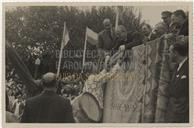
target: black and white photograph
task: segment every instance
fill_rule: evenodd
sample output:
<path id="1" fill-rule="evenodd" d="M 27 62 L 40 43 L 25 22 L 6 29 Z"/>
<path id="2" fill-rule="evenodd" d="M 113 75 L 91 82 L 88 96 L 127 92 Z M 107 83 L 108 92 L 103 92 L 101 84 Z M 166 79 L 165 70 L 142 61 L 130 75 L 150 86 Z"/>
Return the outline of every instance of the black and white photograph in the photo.
<path id="1" fill-rule="evenodd" d="M 193 97 L 191 96 L 192 92 L 192 72 L 191 68 L 192 58 L 191 54 L 192 32 L 192 3 L 190 2 L 148 4 L 143 2 L 134 4 L 127 3 L 117 4 L 106 3 L 102 4 L 96 3 L 85 4 L 51 3 L 33 3 L 4 3 L 3 8 L 3 23 L 4 31 L 3 35 L 4 41 L 4 80 L 3 87 L 4 100 L 3 111 L 6 124 L 44 124 L 50 123 L 75 124 L 79 123 L 86 124 L 102 124 L 111 123 L 112 126 L 117 123 L 128 124 L 150 124 L 155 123 L 166 124 L 187 125 L 193 123 L 192 107 Z"/>

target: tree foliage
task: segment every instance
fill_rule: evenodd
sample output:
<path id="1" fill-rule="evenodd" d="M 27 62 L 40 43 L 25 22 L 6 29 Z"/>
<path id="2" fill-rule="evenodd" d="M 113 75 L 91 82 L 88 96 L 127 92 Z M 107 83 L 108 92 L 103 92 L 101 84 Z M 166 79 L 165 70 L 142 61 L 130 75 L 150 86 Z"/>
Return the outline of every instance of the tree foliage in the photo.
<path id="1" fill-rule="evenodd" d="M 52 63 L 56 61 L 55 52 L 56 49 L 60 49 L 63 31 L 64 22 L 66 22 L 69 31 L 70 39 L 68 44 L 64 49 L 71 49 L 75 50 L 78 49 L 83 50 L 84 44 L 85 34 L 85 30 L 87 26 L 96 32 L 100 32 L 103 28 L 102 22 L 104 18 L 110 18 L 114 26 L 115 20 L 117 7 L 107 6 L 95 7 L 97 6 L 88 7 L 84 10 L 83 7 L 63 6 L 31 6 L 27 7 L 18 7 L 14 10 L 6 12 L 5 19 L 6 36 L 6 40 L 10 42 L 15 48 L 30 69 L 33 65 L 34 58 L 32 58 L 33 49 L 40 46 L 42 53 L 50 54 L 52 57 L 46 59 L 52 59 Z M 129 31 L 134 31 L 136 30 L 141 31 L 141 27 L 144 22 L 142 21 L 141 16 L 141 12 L 137 13 L 134 7 L 119 7 L 120 14 L 119 23 L 124 25 Z M 95 47 L 88 45 L 88 50 Z M 33 71 L 33 68 L 30 70 Z"/>

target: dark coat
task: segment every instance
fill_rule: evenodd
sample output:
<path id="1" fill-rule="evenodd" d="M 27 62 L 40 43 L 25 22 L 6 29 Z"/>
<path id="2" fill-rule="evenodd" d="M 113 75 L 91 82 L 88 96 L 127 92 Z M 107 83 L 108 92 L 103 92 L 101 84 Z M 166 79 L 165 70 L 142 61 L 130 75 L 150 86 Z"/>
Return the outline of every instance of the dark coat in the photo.
<path id="1" fill-rule="evenodd" d="M 26 101 L 26 103 L 23 115 L 22 116 L 21 122 L 26 123 L 73 123 L 74 121 L 72 111 L 72 106 L 70 105 L 70 101 L 59 96 L 55 93 L 51 91 L 45 91 L 39 95 L 32 98 Z"/>
<path id="2" fill-rule="evenodd" d="M 114 46 L 114 39 L 115 35 L 112 31 L 112 35 L 109 31 L 105 30 L 103 30 L 103 31 L 99 33 L 98 38 L 98 48 L 100 48 L 104 50 L 112 50 L 112 49 Z"/>
<path id="3" fill-rule="evenodd" d="M 178 34 L 179 35 L 181 35 L 188 36 L 189 30 L 188 20 L 186 20 L 182 26 Z"/>
<path id="4" fill-rule="evenodd" d="M 115 45 L 114 50 L 118 50 L 121 45 L 125 45 L 126 50 L 127 49 L 130 49 L 135 46 L 141 45 L 143 43 L 143 39 L 144 37 L 140 32 L 134 31 L 136 32 L 128 32 L 127 35 L 127 40 L 124 41 L 122 40 L 115 39 Z"/>
<path id="5" fill-rule="evenodd" d="M 167 116 L 169 116 L 168 119 L 171 123 L 185 123 L 189 121 L 189 70 L 188 59 L 187 59 L 179 70 L 180 71 L 175 70 L 175 71 L 173 74 L 171 84 L 169 89 L 170 99 L 168 109 L 169 107 L 169 112 Z"/>

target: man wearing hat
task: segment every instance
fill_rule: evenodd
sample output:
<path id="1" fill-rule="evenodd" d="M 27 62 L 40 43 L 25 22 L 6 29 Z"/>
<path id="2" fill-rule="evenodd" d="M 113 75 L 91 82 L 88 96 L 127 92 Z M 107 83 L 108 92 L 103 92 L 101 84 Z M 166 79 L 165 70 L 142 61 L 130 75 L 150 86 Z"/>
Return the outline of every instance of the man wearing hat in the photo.
<path id="1" fill-rule="evenodd" d="M 34 97 L 27 100 L 26 103 L 22 117 L 21 122 L 26 123 L 70 123 L 74 122 L 73 116 L 72 113 L 72 106 L 70 105 L 70 101 L 61 97 L 56 94 L 57 88 L 56 79 L 56 75 L 53 73 L 47 73 L 42 77 L 42 81 L 44 88 L 43 92 L 39 95 Z"/>

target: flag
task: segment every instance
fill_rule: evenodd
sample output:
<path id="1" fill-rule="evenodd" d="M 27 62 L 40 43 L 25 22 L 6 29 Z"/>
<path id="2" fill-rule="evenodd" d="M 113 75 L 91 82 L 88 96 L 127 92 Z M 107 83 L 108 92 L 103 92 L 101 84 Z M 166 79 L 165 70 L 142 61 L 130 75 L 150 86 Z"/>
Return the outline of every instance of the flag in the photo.
<path id="1" fill-rule="evenodd" d="M 63 36 L 61 46 L 62 49 L 66 46 L 70 38 L 69 39 L 69 34 L 68 30 L 66 26 L 66 21 L 64 24 Z"/>
<path id="2" fill-rule="evenodd" d="M 57 77 L 59 77 L 61 63 L 62 53 L 63 49 L 67 44 L 70 38 L 69 39 L 69 34 L 68 30 L 66 26 L 66 22 L 64 22 L 64 25 L 63 36 L 61 44 L 60 54 L 59 57 L 59 61 L 57 71 Z"/>
<path id="3" fill-rule="evenodd" d="M 117 30 L 119 22 L 119 10 L 117 6 L 116 11 L 116 15 L 115 26 L 116 31 Z"/>
<path id="4" fill-rule="evenodd" d="M 86 30 L 87 41 L 91 44 L 93 45 L 97 45 L 98 43 L 98 34 L 90 29 L 90 28 L 87 27 Z"/>
<path id="5" fill-rule="evenodd" d="M 37 86 L 34 79 L 31 74 L 29 70 L 25 64 L 22 60 L 19 55 L 13 47 L 6 41 L 6 56 L 8 56 L 10 61 L 15 69 L 17 74 L 20 78 L 22 82 L 26 85 L 27 89 L 31 92 L 28 93 L 32 93 L 27 95 L 35 95 L 33 94 L 35 90 L 36 88 L 37 90 Z"/>

